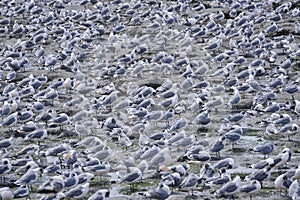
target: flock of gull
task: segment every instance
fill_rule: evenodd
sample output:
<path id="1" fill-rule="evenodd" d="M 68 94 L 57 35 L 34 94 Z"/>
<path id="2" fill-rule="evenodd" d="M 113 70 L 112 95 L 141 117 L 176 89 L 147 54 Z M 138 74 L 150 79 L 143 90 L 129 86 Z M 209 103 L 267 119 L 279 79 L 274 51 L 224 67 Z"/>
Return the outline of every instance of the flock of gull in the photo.
<path id="1" fill-rule="evenodd" d="M 114 0 L 110 1 L 88 0 L 57 1 L 3 0 L 0 4 L 0 94 L 0 138 L 0 193 L 1 199 L 29 198 L 34 199 L 140 199 L 147 198 L 158 199 L 187 198 L 204 199 L 246 197 L 275 198 L 283 196 L 300 200 L 299 134 L 300 104 L 299 98 L 300 22 L 300 0 L 270 0 L 266 1 L 232 0 L 197 1 L 191 0 L 166 1 L 158 0 Z"/>

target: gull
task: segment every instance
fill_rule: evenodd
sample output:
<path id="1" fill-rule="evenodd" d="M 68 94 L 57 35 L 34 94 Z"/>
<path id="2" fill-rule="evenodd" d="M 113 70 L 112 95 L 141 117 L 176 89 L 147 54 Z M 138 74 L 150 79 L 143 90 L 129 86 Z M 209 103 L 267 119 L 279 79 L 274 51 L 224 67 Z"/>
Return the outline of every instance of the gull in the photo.
<path id="1" fill-rule="evenodd" d="M 269 101 L 268 103 L 268 107 L 267 107 L 264 109 L 263 110 L 264 112 L 275 113 L 279 111 L 280 111 L 281 108 L 280 108 L 279 104 L 273 101 Z"/>
<path id="2" fill-rule="evenodd" d="M 85 184 L 78 185 L 75 187 L 71 189 L 65 193 L 65 197 L 71 199 L 81 199 L 86 196 L 89 190 L 90 184 L 91 183 L 83 183 Z"/>
<path id="3" fill-rule="evenodd" d="M 32 104 L 32 109 L 36 112 L 42 112 L 44 109 L 44 104 L 39 101 L 37 101 Z"/>
<path id="4" fill-rule="evenodd" d="M 129 99 L 125 99 L 121 101 L 120 101 L 114 105 L 112 109 L 113 111 L 117 111 L 125 109 L 132 105 L 131 100 Z"/>
<path id="5" fill-rule="evenodd" d="M 177 91 L 173 89 L 168 89 L 167 91 L 163 92 L 157 94 L 157 97 L 162 98 L 166 98 L 164 99 L 173 97 L 176 95 L 177 95 Z"/>
<path id="6" fill-rule="evenodd" d="M 228 117 L 224 118 L 225 122 L 232 122 L 230 123 L 234 122 L 238 122 L 245 119 L 247 115 L 247 112 L 243 111 L 240 111 L 242 112 L 232 115 L 231 115 Z"/>
<path id="7" fill-rule="evenodd" d="M 146 176 L 147 171 L 148 173 L 149 166 L 148 162 L 145 160 L 143 160 L 136 166 L 141 170 L 142 174 L 142 179 L 145 174 Z"/>
<path id="8" fill-rule="evenodd" d="M 171 195 L 171 191 L 168 185 L 167 185 L 163 183 L 159 183 L 157 187 L 153 189 L 152 188 L 148 191 L 144 193 L 142 193 L 146 198 L 157 199 L 161 200 L 166 199 Z"/>
<path id="9" fill-rule="evenodd" d="M 216 187 L 220 188 L 221 187 L 230 181 L 231 181 L 231 176 L 225 168 L 223 168 L 219 170 L 219 173 L 220 177 L 212 177 L 210 181 L 209 179 L 208 181 L 211 186 L 212 187 Z"/>
<path id="10" fill-rule="evenodd" d="M 219 137 L 218 140 L 210 144 L 209 151 L 212 152 L 216 153 L 217 157 L 220 158 L 220 151 L 225 148 L 224 147 L 223 141 L 227 138 L 223 136 L 221 137 Z"/>
<path id="11" fill-rule="evenodd" d="M 239 140 L 240 140 L 240 139 L 242 135 L 234 130 L 232 130 L 228 132 L 224 135 L 225 138 L 231 142 L 232 146 L 232 150 L 234 150 L 234 143 Z"/>
<path id="12" fill-rule="evenodd" d="M 171 80 L 167 79 L 166 79 L 163 84 L 156 89 L 156 90 L 158 94 L 163 93 L 167 91 L 173 87 L 173 84 Z"/>
<path id="13" fill-rule="evenodd" d="M 280 86 L 284 85 L 286 82 L 286 76 L 284 74 L 280 74 L 277 78 L 274 79 L 269 82 L 268 86 L 274 89 L 274 88 L 278 88 Z"/>
<path id="14" fill-rule="evenodd" d="M 45 169 L 44 167 L 43 173 L 48 174 L 61 174 L 62 172 L 61 166 L 57 164 L 52 164 L 48 165 Z"/>
<path id="15" fill-rule="evenodd" d="M 40 129 L 36 130 L 26 135 L 24 139 L 27 140 L 34 141 L 38 141 L 38 142 L 42 140 L 47 137 L 47 130 L 45 129 Z"/>
<path id="16" fill-rule="evenodd" d="M 185 163 L 183 164 L 179 164 L 172 166 L 161 166 L 160 169 L 161 170 L 165 172 L 175 172 L 179 173 L 181 177 L 187 174 L 190 169 L 190 165 Z"/>
<path id="17" fill-rule="evenodd" d="M 14 198 L 21 198 L 28 197 L 29 195 L 29 189 L 27 185 L 21 185 L 21 186 L 13 191 L 13 194 Z"/>
<path id="18" fill-rule="evenodd" d="M 160 140 L 165 138 L 171 135 L 170 134 L 168 131 L 169 130 L 163 129 L 163 130 L 157 133 L 155 133 L 151 135 L 150 136 L 149 138 L 153 140 Z"/>
<path id="19" fill-rule="evenodd" d="M 220 169 L 225 168 L 229 169 L 234 167 L 235 162 L 233 158 L 225 158 L 221 160 L 214 164 L 213 167 L 216 169 Z"/>
<path id="20" fill-rule="evenodd" d="M 197 174 L 192 173 L 188 175 L 182 182 L 179 186 L 179 188 L 186 189 L 189 191 L 190 189 L 192 192 L 191 196 L 192 195 L 193 197 L 193 189 L 195 189 L 196 188 L 198 184 L 201 179 L 200 178 Z"/>
<path id="21" fill-rule="evenodd" d="M 269 178 L 270 176 L 271 167 L 269 166 L 264 167 L 266 168 L 260 169 L 245 177 L 245 180 L 256 180 L 260 182 L 261 183 L 261 187 L 263 187 L 262 182 L 263 181 Z"/>
<path id="22" fill-rule="evenodd" d="M 23 156 L 25 155 L 18 157 L 16 155 L 17 159 L 13 160 L 12 165 L 15 166 L 24 167 L 24 165 L 25 165 L 29 162 L 33 161 L 33 157 L 32 159 L 31 155 L 30 155 Z M 19 168 L 16 170 L 17 171 Z"/>
<path id="23" fill-rule="evenodd" d="M 146 117 L 145 116 L 146 120 L 157 122 L 160 121 L 163 116 L 163 112 L 164 114 L 163 110 L 152 110 L 154 111 L 150 111 Z"/>
<path id="24" fill-rule="evenodd" d="M 220 38 L 219 38 L 215 39 L 216 40 L 209 42 L 211 43 L 203 47 L 203 50 L 210 50 L 214 51 L 219 49 L 222 45 L 222 39 Z"/>
<path id="25" fill-rule="evenodd" d="M 63 144 L 60 144 L 46 150 L 45 155 L 48 163 L 53 163 L 51 164 L 58 162 L 58 157 L 62 155 L 67 152 L 68 152 L 72 149 L 70 145 L 71 144 L 65 143 L 61 143 Z"/>
<path id="26" fill-rule="evenodd" d="M 203 163 L 205 164 L 201 167 L 200 172 L 200 178 L 204 180 L 208 180 L 212 178 L 213 178 L 214 172 L 214 167 L 209 163 Z"/>
<path id="27" fill-rule="evenodd" d="M 231 96 L 228 102 L 229 107 L 232 108 L 234 106 L 238 106 L 236 105 L 240 102 L 241 98 L 239 91 L 236 87 L 233 87 L 234 92 L 233 96 Z"/>
<path id="28" fill-rule="evenodd" d="M 79 184 L 88 183 L 93 179 L 94 179 L 95 175 L 91 173 L 87 172 L 83 172 L 78 175 L 79 180 Z"/>
<path id="29" fill-rule="evenodd" d="M 63 125 L 69 124 L 70 123 L 69 116 L 65 113 L 60 113 L 57 117 L 49 121 L 51 122 L 50 127 L 51 125 L 51 124 L 58 125 L 59 125 L 61 130 L 63 130 Z"/>
<path id="30" fill-rule="evenodd" d="M 300 165 L 296 166 L 294 170 L 290 170 L 292 171 L 291 179 L 293 180 L 298 179 L 300 179 L 300 166 L 298 166 Z M 288 172 L 287 172 L 289 176 L 290 174 L 289 170 Z"/>
<path id="31" fill-rule="evenodd" d="M 126 174 L 120 177 L 118 180 L 119 183 L 126 182 L 130 184 L 132 187 L 132 184 L 137 182 L 141 180 L 142 178 L 142 173 L 140 169 L 136 167 L 129 167 L 129 173 Z"/>
<path id="32" fill-rule="evenodd" d="M 1 160 L 0 169 L 0 175 L 4 177 L 4 175 L 8 174 L 12 169 L 12 166 L 9 159 L 7 158 L 5 158 Z"/>
<path id="33" fill-rule="evenodd" d="M 96 136 L 90 136 L 86 137 L 78 142 L 78 143 L 75 144 L 75 147 L 85 147 L 94 146 L 99 144 L 103 144 L 105 146 L 104 142 L 98 137 Z"/>
<path id="34" fill-rule="evenodd" d="M 249 74 L 248 78 L 245 82 L 249 84 L 253 90 L 254 89 L 256 91 L 261 91 L 266 90 L 261 86 L 262 85 L 258 83 L 255 79 L 253 74 Z"/>
<path id="35" fill-rule="evenodd" d="M 171 145 L 178 148 L 183 147 L 188 147 L 194 143 L 196 139 L 195 137 L 196 136 L 192 134 L 192 135 L 189 136 L 181 139 L 177 141 L 172 143 Z"/>
<path id="36" fill-rule="evenodd" d="M 18 122 L 24 123 L 25 122 L 29 121 L 33 118 L 34 114 L 32 110 L 33 109 L 28 108 L 26 109 L 21 110 L 18 114 Z"/>
<path id="37" fill-rule="evenodd" d="M 215 108 L 216 113 L 217 111 L 217 107 L 219 107 L 223 105 L 224 104 L 224 100 L 222 96 L 218 96 L 214 97 L 204 104 L 204 108 L 206 109 Z"/>
<path id="38" fill-rule="evenodd" d="M 171 135 L 171 136 L 166 139 L 168 139 L 168 143 L 171 144 L 177 141 L 178 141 L 183 138 L 187 137 L 186 134 L 187 133 L 183 130 L 177 133 L 176 132 Z"/>
<path id="39" fill-rule="evenodd" d="M 0 144 L 0 149 L 4 148 L 8 149 L 14 145 L 15 138 L 12 136 L 9 138 L 5 139 L 1 139 Z"/>
<path id="40" fill-rule="evenodd" d="M 157 154 L 153 157 L 152 158 L 149 163 L 149 167 L 156 167 L 160 165 L 162 165 L 169 162 L 170 160 L 171 154 L 170 156 L 170 151 L 169 147 L 166 147 L 164 148 Z"/>
<path id="41" fill-rule="evenodd" d="M 140 155 L 140 159 L 143 159 L 152 158 L 157 154 L 160 152 L 161 148 L 158 146 L 154 145 L 150 148 L 148 147 L 146 151 L 145 151 Z"/>
<path id="42" fill-rule="evenodd" d="M 239 191 L 243 193 L 246 193 L 250 195 L 250 200 L 252 199 L 252 194 L 254 193 L 258 193 L 260 191 L 261 187 L 261 186 L 260 182 L 256 180 L 252 180 L 251 182 L 240 187 Z"/>
<path id="43" fill-rule="evenodd" d="M 290 115 L 289 115 L 285 113 L 283 113 L 283 114 L 279 116 L 281 117 L 273 121 L 273 123 L 278 125 L 278 124 L 283 126 L 287 124 L 292 122 L 293 121 Z"/>
<path id="44" fill-rule="evenodd" d="M 276 23 L 277 22 L 272 22 L 271 25 L 268 26 L 265 31 L 267 34 L 272 34 L 278 31 L 278 27 Z"/>
<path id="45" fill-rule="evenodd" d="M 280 175 L 275 179 L 274 184 L 275 188 L 280 190 L 284 190 L 287 191 L 292 183 L 292 180 L 289 179 L 287 175 L 287 173 L 286 175 L 285 173 Z"/>
<path id="46" fill-rule="evenodd" d="M 186 78 L 177 86 L 183 91 L 188 91 L 194 84 L 193 77 L 192 79 L 191 75 L 188 75 L 187 78 Z"/>
<path id="47" fill-rule="evenodd" d="M 268 154 L 269 155 L 273 150 L 274 150 L 275 146 L 273 142 L 264 142 L 260 144 L 259 144 L 251 149 L 249 150 L 253 150 L 251 151 L 262 153 L 264 156 L 264 160 Z"/>
<path id="48" fill-rule="evenodd" d="M 296 135 L 294 134 L 298 133 L 299 127 L 296 123 L 289 123 L 291 124 L 287 124 L 283 126 L 279 129 L 279 133 L 285 135 L 287 135 L 288 139 L 289 142 L 291 140 L 290 136 L 292 135 Z"/>
<path id="49" fill-rule="evenodd" d="M 107 197 L 108 197 L 110 193 L 109 190 L 105 189 L 100 189 L 98 190 L 92 195 L 87 199 L 90 200 L 104 200 L 106 196 Z"/>
<path id="50" fill-rule="evenodd" d="M 4 187 L 0 189 L 0 195 L 1 199 L 6 200 L 10 200 L 14 199 L 14 195 L 12 191 L 9 187 Z"/>
<path id="51" fill-rule="evenodd" d="M 167 185 L 168 186 L 177 187 L 181 184 L 182 180 L 182 176 L 177 172 L 173 172 L 169 173 L 167 171 L 167 173 L 162 175 L 161 182 L 162 183 Z"/>
<path id="52" fill-rule="evenodd" d="M 275 166 L 277 167 L 285 165 L 289 160 L 290 162 L 291 156 L 291 150 L 288 148 L 284 148 L 274 159 L 274 164 L 270 166 L 272 167 L 276 167 Z"/>
<path id="53" fill-rule="evenodd" d="M 26 164 L 21 166 L 18 168 L 17 168 L 15 172 L 20 174 L 24 174 L 30 170 L 40 167 L 39 166 L 30 156 L 29 159 L 27 158 Z"/>
<path id="54" fill-rule="evenodd" d="M 133 143 L 132 142 L 130 138 L 123 132 L 123 131 L 119 133 L 118 138 L 119 145 L 125 149 L 126 151 L 127 147 L 133 146 L 132 145 Z"/>
<path id="55" fill-rule="evenodd" d="M 12 108 L 11 110 L 11 105 L 8 101 L 4 101 L 4 102 L 0 111 L 1 111 L 0 114 L 1 118 L 6 117 L 10 114 L 11 114 Z"/>
<path id="56" fill-rule="evenodd" d="M 112 153 L 112 151 L 110 147 L 109 146 L 105 146 L 101 149 L 103 150 L 98 151 L 97 153 L 89 154 L 88 157 L 93 157 L 97 158 L 101 161 L 106 160 L 111 157 Z"/>
<path id="57" fill-rule="evenodd" d="M 78 184 L 79 180 L 79 179 L 76 173 L 74 172 L 70 172 L 72 173 L 68 174 L 68 176 L 64 178 L 64 187 L 65 189 L 69 189 L 74 187 Z"/>
<path id="58" fill-rule="evenodd" d="M 215 192 L 215 195 L 218 196 L 223 196 L 223 195 L 227 196 L 231 195 L 231 196 L 237 192 L 239 190 L 240 186 L 241 179 L 240 176 L 237 175 L 232 181 L 228 182 Z"/>
<path id="59" fill-rule="evenodd" d="M 35 154 L 37 155 L 38 153 L 38 151 L 40 147 L 38 145 L 34 144 L 30 144 L 26 146 L 17 152 L 16 153 L 17 158 L 19 156 L 25 155 L 29 156 Z"/>
<path id="60" fill-rule="evenodd" d="M 181 118 L 179 119 L 175 122 L 173 123 L 170 129 L 170 131 L 178 131 L 185 128 L 187 126 L 188 122 L 186 118 Z"/>
<path id="61" fill-rule="evenodd" d="M 212 158 L 211 157 L 208 151 L 202 150 L 197 153 L 187 153 L 186 157 L 187 157 L 188 160 L 189 158 L 189 163 L 202 163 L 206 161 L 208 161 Z"/>
<path id="62" fill-rule="evenodd" d="M 111 167 L 109 163 L 110 162 L 105 162 L 101 163 L 93 165 L 87 166 L 83 168 L 85 170 L 83 171 L 89 172 L 95 175 L 101 176 L 107 174 L 109 172 L 110 172 Z"/>
<path id="63" fill-rule="evenodd" d="M 273 158 L 266 158 L 268 159 L 261 160 L 256 163 L 251 165 L 252 168 L 257 169 L 262 169 L 268 166 L 272 166 L 274 163 L 274 162 Z"/>
<path id="64" fill-rule="evenodd" d="M 288 190 L 288 193 L 289 197 L 290 197 L 294 200 L 296 200 L 300 198 L 300 180 L 298 179 L 297 179 L 293 181 L 290 186 Z"/>
<path id="65" fill-rule="evenodd" d="M 52 176 L 40 185 L 37 190 L 38 193 L 47 193 L 45 194 L 57 193 L 63 190 L 65 185 L 64 184 L 64 177 L 61 175 L 57 175 L 59 176 Z"/>
<path id="66" fill-rule="evenodd" d="M 39 175 L 40 169 L 38 166 L 37 168 L 31 169 L 30 169 L 21 177 L 16 181 L 15 182 L 16 185 L 32 185 L 32 184 L 37 182 Z"/>
<path id="67" fill-rule="evenodd" d="M 11 131 L 13 126 L 17 123 L 18 119 L 18 113 L 16 112 L 14 113 L 13 113 L 3 119 L 1 123 L 0 121 L 0 128 L 1 126 L 8 127 L 9 127 L 10 132 Z"/>

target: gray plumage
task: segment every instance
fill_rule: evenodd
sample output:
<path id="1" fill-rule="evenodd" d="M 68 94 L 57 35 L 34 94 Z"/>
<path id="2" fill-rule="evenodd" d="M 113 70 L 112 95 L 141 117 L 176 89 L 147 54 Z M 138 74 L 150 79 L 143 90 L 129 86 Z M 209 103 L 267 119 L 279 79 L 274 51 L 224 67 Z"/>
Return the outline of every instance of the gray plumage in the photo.
<path id="1" fill-rule="evenodd" d="M 131 170 L 131 172 L 130 172 L 127 174 L 126 174 L 120 178 L 119 177 L 118 182 L 126 182 L 130 184 L 134 183 L 141 180 L 142 176 L 142 174 L 141 170 L 135 167 L 134 166 Z"/>
<path id="2" fill-rule="evenodd" d="M 38 180 L 40 168 L 33 168 L 35 169 L 30 169 L 19 179 L 14 183 L 17 185 L 30 185 L 34 183 Z"/>
<path id="3" fill-rule="evenodd" d="M 251 165 L 252 168 L 257 169 L 262 169 L 268 166 L 270 166 L 274 164 L 274 162 L 273 158 L 266 158 L 268 159 L 258 161 L 257 163 Z"/>
<path id="4" fill-rule="evenodd" d="M 88 183 L 84 183 L 84 184 L 76 186 L 76 187 L 71 189 L 65 194 L 66 198 L 75 199 L 79 199 L 83 197 L 88 193 L 90 184 Z"/>
<path id="5" fill-rule="evenodd" d="M 98 190 L 92 195 L 87 199 L 90 200 L 103 200 L 107 197 L 108 197 L 110 193 L 109 190 L 105 189 L 100 189 Z"/>
<path id="6" fill-rule="evenodd" d="M 293 199 L 299 199 L 300 197 L 300 180 L 297 179 L 293 181 L 288 190 L 288 192 L 289 196 Z"/>
<path id="7" fill-rule="evenodd" d="M 259 170 L 256 171 L 250 175 L 245 178 L 247 180 L 256 180 L 260 182 L 264 181 L 265 179 L 269 178 L 270 174 L 271 167 L 269 166 L 266 167 L 266 168 Z"/>
<path id="8" fill-rule="evenodd" d="M 222 186 L 229 182 L 230 180 L 231 182 L 231 176 L 227 171 L 225 168 L 222 168 L 219 173 L 220 173 L 220 177 L 216 178 L 211 181 L 210 180 L 210 184 L 214 185 L 215 186 Z"/>
<path id="9" fill-rule="evenodd" d="M 265 156 L 268 155 L 274 150 L 275 146 L 273 142 L 264 142 L 260 144 L 254 147 L 252 147 L 254 148 L 250 150 L 254 150 L 252 151 L 257 152 L 264 154 Z"/>
<path id="10" fill-rule="evenodd" d="M 209 112 L 207 111 L 205 111 L 201 113 L 196 116 L 192 123 L 196 125 L 206 125 L 210 123 L 211 119 L 209 115 Z"/>
<path id="11" fill-rule="evenodd" d="M 239 191 L 245 193 L 250 194 L 259 192 L 261 188 L 261 186 L 260 182 L 256 180 L 252 180 L 251 182 L 240 187 Z"/>
<path id="12" fill-rule="evenodd" d="M 241 180 L 239 176 L 237 176 L 234 178 L 235 179 L 231 181 L 222 186 L 221 188 L 217 190 L 215 194 L 218 196 L 227 195 L 231 195 L 237 192 L 240 186 L 240 184 Z"/>
<path id="13" fill-rule="evenodd" d="M 14 198 L 23 198 L 29 196 L 29 190 L 27 185 L 21 185 L 21 186 L 13 191 Z"/>
<path id="14" fill-rule="evenodd" d="M 179 187 L 181 188 L 188 189 L 193 189 L 197 187 L 198 183 L 198 182 L 200 179 L 201 178 L 197 175 L 193 173 L 192 173 L 188 175 L 183 181 L 180 185 Z"/>
<path id="15" fill-rule="evenodd" d="M 230 168 L 232 168 L 235 162 L 233 158 L 225 158 L 215 163 L 213 166 L 215 169 Z"/>
<path id="16" fill-rule="evenodd" d="M 180 119 L 173 123 L 172 127 L 171 125 L 170 131 L 177 131 L 182 129 L 186 127 L 188 123 L 187 119 L 185 118 L 180 118 Z"/>
<path id="17" fill-rule="evenodd" d="M 148 198 L 161 200 L 166 199 L 170 196 L 171 192 L 170 188 L 165 184 L 163 183 L 159 183 L 159 184 L 155 189 L 151 189 L 143 195 L 146 196 Z"/>

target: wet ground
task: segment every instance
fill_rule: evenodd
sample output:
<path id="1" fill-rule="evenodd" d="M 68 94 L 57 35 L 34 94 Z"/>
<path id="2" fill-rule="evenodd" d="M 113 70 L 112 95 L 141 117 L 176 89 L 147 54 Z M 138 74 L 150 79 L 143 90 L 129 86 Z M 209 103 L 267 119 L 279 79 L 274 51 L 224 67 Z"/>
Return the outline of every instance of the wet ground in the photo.
<path id="1" fill-rule="evenodd" d="M 225 148 L 220 152 L 221 158 L 212 153 L 209 163 L 213 164 L 223 158 L 232 157 L 235 162 L 234 168 L 229 170 L 232 176 L 239 175 L 243 178 L 254 171 L 250 166 L 263 159 L 263 155 L 249 150 L 264 140 L 274 142 L 275 148 L 269 157 L 274 157 L 286 147 L 291 148 L 292 156 L 285 168 L 272 170 L 271 177 L 264 182 L 264 186 L 259 193 L 253 195 L 253 199 L 286 199 L 284 193 L 274 188 L 274 181 L 277 176 L 299 165 L 299 147 L 300 141 L 299 130 L 288 139 L 286 135 L 278 134 L 266 134 L 267 119 L 275 116 L 271 113 L 252 110 L 254 97 L 260 93 L 273 91 L 277 97 L 271 101 L 284 104 L 290 101 L 291 107 L 287 109 L 282 109 L 275 114 L 287 114 L 291 116 L 294 124 L 300 125 L 299 118 L 294 111 L 295 104 L 294 99 L 299 99 L 299 92 L 292 95 L 284 92 L 286 85 L 293 84 L 299 85 L 299 60 L 294 61 L 290 68 L 286 70 L 286 83 L 273 89 L 266 87 L 265 91 L 253 91 L 241 93 L 241 100 L 238 104 L 231 107 L 226 104 L 233 95 L 233 88 L 222 87 L 225 80 L 236 76 L 247 68 L 253 60 L 259 58 L 252 55 L 252 49 L 238 49 L 239 55 L 245 57 L 246 61 L 242 65 L 233 67 L 227 77 L 215 73 L 234 60 L 232 56 L 219 63 L 213 59 L 218 54 L 230 50 L 231 46 L 228 36 L 222 39 L 222 46 L 216 51 L 202 50 L 215 35 L 209 34 L 203 38 L 191 37 L 191 26 L 174 24 L 167 24 L 157 29 L 145 29 L 149 24 L 145 22 L 138 25 L 129 25 L 124 10 L 120 10 L 121 22 L 126 22 L 125 30 L 120 32 L 110 32 L 117 25 L 113 23 L 105 24 L 105 34 L 95 36 L 91 42 L 87 42 L 79 36 L 75 46 L 69 49 L 70 44 L 51 32 L 49 27 L 49 38 L 35 47 L 22 49 L 29 61 L 29 65 L 17 72 L 15 80 L 6 80 L 2 77 L 0 93 L 10 83 L 17 83 L 32 74 L 36 77 L 46 73 L 48 81 L 35 92 L 41 91 L 58 82 L 59 78 L 70 78 L 74 80 L 75 87 L 68 90 L 62 87 L 57 89 L 58 98 L 53 100 L 44 100 L 45 109 L 53 109 L 58 113 L 67 113 L 71 119 L 69 124 L 65 125 L 62 131 L 58 125 L 47 126 L 45 123 L 34 120 L 39 113 L 35 113 L 33 119 L 39 128 L 47 129 L 48 137 L 38 142 L 41 148 L 38 155 L 33 155 L 33 159 L 43 167 L 47 166 L 46 158 L 42 155 L 46 150 L 63 142 L 68 142 L 78 152 L 78 163 L 84 163 L 87 157 L 85 153 L 86 147 L 78 147 L 74 145 L 88 136 L 98 136 L 112 151 L 111 155 L 104 160 L 111 164 L 111 171 L 100 177 L 96 177 L 90 183 L 90 189 L 87 198 L 100 188 L 110 189 L 110 195 L 107 199 L 138 199 L 145 198 L 140 194 L 157 185 L 160 180 L 157 174 L 159 166 L 165 165 L 169 166 L 189 162 L 188 160 L 178 161 L 188 148 L 190 144 L 177 147 L 171 144 L 166 145 L 169 150 L 170 159 L 148 169 L 142 181 L 136 183 L 133 187 L 126 183 L 115 183 L 116 172 L 120 170 L 121 162 L 127 160 L 128 156 L 135 157 L 138 151 L 142 148 L 139 144 L 139 138 L 142 133 L 150 136 L 163 130 L 169 130 L 171 125 L 181 118 L 187 119 L 188 123 L 185 127 L 172 133 L 184 132 L 187 138 L 192 136 L 193 142 L 200 141 L 205 148 L 229 130 L 234 125 L 239 125 L 243 130 L 243 134 L 233 150 L 231 143 L 225 140 Z M 175 114 L 168 125 L 164 119 L 143 124 L 138 123 L 148 120 L 131 115 L 137 106 L 133 105 L 121 110 L 112 109 L 122 100 L 132 98 L 132 93 L 143 86 L 148 86 L 157 89 L 168 79 L 172 82 L 178 97 L 170 106 L 165 107 L 161 105 L 163 98 L 154 93 L 148 97 L 154 99 L 154 104 L 147 108 L 148 112 L 162 109 L 164 113 L 171 109 L 175 109 Z M 264 66 L 265 71 L 261 76 L 257 75 L 255 79 L 264 87 L 277 77 L 276 68 L 287 55 L 280 47 L 275 47 L 266 50 L 266 54 L 260 57 L 266 62 Z M 50 54 L 56 55 L 64 49 L 76 53 L 86 53 L 86 57 L 77 60 L 75 64 L 68 66 L 67 61 L 58 61 L 54 70 L 45 68 L 34 54 L 41 45 L 45 50 L 45 60 L 49 59 Z M 286 38 L 290 33 L 294 33 L 294 41 L 288 45 L 292 49 L 297 49 L 300 41 L 299 35 L 295 33 L 294 26 L 296 19 L 288 18 L 288 14 L 283 14 L 283 19 L 277 23 L 282 32 L 267 35 L 266 39 L 271 42 L 283 34 Z M 175 187 L 169 199 L 187 199 L 220 198 L 214 195 L 216 188 L 211 188 L 200 183 L 194 191 L 194 196 L 189 196 L 188 192 Z M 1 127 L 1 138 L 9 138 L 14 132 L 16 137 L 15 143 L 9 151 L 11 155 L 32 142 L 23 140 L 27 133 L 20 131 L 20 127 L 25 123 L 18 122 L 9 132 L 9 127 Z M 127 135 L 133 144 L 124 147 L 115 131 L 107 127 L 105 123 L 111 117 L 115 118 L 124 130 L 128 130 Z M 192 75 L 193 86 L 203 81 L 207 81 L 210 85 L 199 89 L 183 84 L 189 79 L 183 74 L 191 68 L 195 72 L 203 63 L 207 64 L 208 70 L 203 74 Z M 203 104 L 219 98 L 223 99 L 221 106 L 209 107 L 192 108 L 193 104 L 200 95 L 204 94 L 206 89 L 210 94 Z M 1 35 L 1 51 L 7 45 L 13 46 L 18 40 L 25 41 L 33 37 L 27 33 L 19 35 Z M 89 113 L 80 122 L 92 122 L 91 126 L 81 133 L 76 132 L 74 116 L 85 110 Z M 175 57 L 174 62 L 169 66 L 151 61 L 158 53 L 163 51 Z M 181 23 L 196 14 L 217 13 L 218 8 L 208 8 L 200 11 L 190 11 L 180 14 Z M 208 109 L 211 122 L 206 125 L 201 125 L 192 123 L 196 115 Z M 126 64 L 119 59 L 139 49 L 144 45 L 149 49 L 141 55 L 136 55 L 135 60 Z M 42 175 L 34 185 L 30 197 L 34 200 L 43 195 L 35 193 L 39 186 L 48 179 L 51 175 Z M 247 112 L 246 118 L 238 122 L 227 122 L 226 118 L 242 111 Z M 2 185 L 10 185 L 21 176 L 14 171 L 18 168 L 14 167 Z M 110 94 L 110 89 L 118 91 L 117 100 L 110 104 L 103 104 L 103 100 Z M 263 23 L 253 25 L 254 35 L 265 29 L 270 25 L 272 21 L 268 20 Z M 30 96 L 21 100 L 19 110 L 25 109 L 37 100 Z M 225 18 L 216 22 L 224 27 L 231 19 L 228 15 L 229 10 L 225 5 L 221 10 L 226 14 Z M 200 174 L 200 169 L 205 162 L 201 162 L 196 164 L 190 163 L 190 173 Z M 82 21 L 73 20 L 74 24 L 80 34 L 86 33 L 87 27 L 81 25 Z M 78 11 L 84 8 L 78 5 L 66 5 L 66 10 L 73 11 Z M 68 106 L 66 104 L 80 97 L 84 99 L 80 104 Z M 30 24 L 20 16 L 15 16 L 14 22 Z M 274 62 L 270 61 L 272 51 L 278 55 Z M 234 194 L 238 199 L 249 198 L 244 194 Z M 189 64 L 175 64 L 182 59 L 187 59 Z M 86 92 L 79 89 L 79 85 L 84 83 L 84 89 L 93 88 Z M 95 100 L 100 102 L 100 109 L 94 110 Z M 8 72 L 4 65 L 0 68 L 5 77 Z M 140 71 L 135 67 L 138 62 L 143 66 Z M 124 69 L 125 73 L 116 74 L 117 69 Z M 4 103 L 6 96 L 2 94 L 0 103 Z M 140 163 L 143 159 L 135 158 L 135 164 Z M 240 79 L 240 83 L 245 83 L 248 77 Z M 87 44 L 89 48 L 80 48 L 81 44 Z M 166 1 L 167 5 L 175 4 L 171 1 Z M 273 8 L 269 7 L 265 12 L 271 12 Z M 211 6 L 218 5 L 213 0 Z M 48 14 L 51 10 L 44 7 Z M 197 22 L 207 24 L 205 20 Z M 144 7 L 140 12 L 148 10 Z M 89 9 L 96 10 L 91 5 Z M 64 167 L 63 171 L 70 170 Z M 267 107 L 267 102 L 262 105 Z M 19 91 L 23 88 L 18 86 Z M 6 59 L 3 54 L 1 58 Z M 12 189 L 16 188 L 13 184 Z M 150 162 L 151 158 L 146 161 Z"/>

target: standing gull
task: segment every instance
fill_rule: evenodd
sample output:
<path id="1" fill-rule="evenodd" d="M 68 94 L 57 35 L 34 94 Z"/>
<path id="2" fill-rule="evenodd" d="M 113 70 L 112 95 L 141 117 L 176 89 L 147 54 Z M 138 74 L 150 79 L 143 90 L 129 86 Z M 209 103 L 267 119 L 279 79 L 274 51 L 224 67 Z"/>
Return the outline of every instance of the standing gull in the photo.
<path id="1" fill-rule="evenodd" d="M 275 188 L 281 190 L 285 190 L 287 193 L 287 191 L 292 183 L 292 180 L 288 178 L 287 173 L 286 175 L 285 173 L 280 175 L 275 179 L 274 184 Z"/>
<path id="2" fill-rule="evenodd" d="M 246 184 L 240 187 L 239 191 L 243 193 L 249 194 L 250 196 L 250 200 L 252 199 L 252 194 L 254 193 L 258 193 L 260 191 L 261 187 L 261 186 L 260 182 L 256 180 L 252 180 L 249 184 Z"/>
<path id="3" fill-rule="evenodd" d="M 277 167 L 285 165 L 289 160 L 290 162 L 291 156 L 291 150 L 289 148 L 285 148 L 274 158 L 274 162 L 272 166 L 271 164 L 271 167 L 275 167 L 275 166 Z"/>
<path id="4" fill-rule="evenodd" d="M 241 179 L 240 176 L 236 176 L 233 180 L 229 182 L 224 185 L 214 193 L 216 194 L 214 195 L 219 196 L 231 196 L 233 195 L 239 190 L 240 186 Z"/>
<path id="5" fill-rule="evenodd" d="M 193 192 L 193 188 L 194 190 L 197 186 L 199 181 L 201 180 L 199 176 L 193 173 L 190 173 L 192 174 L 188 174 L 190 175 L 186 177 L 180 185 L 179 187 L 183 189 L 187 189 L 192 191 L 192 196 L 194 195 Z"/>
<path id="6" fill-rule="evenodd" d="M 234 92 L 233 96 L 231 96 L 228 102 L 228 104 L 230 107 L 231 108 L 234 106 L 238 106 L 236 105 L 240 102 L 241 98 L 239 91 L 236 87 L 233 87 Z"/>
<path id="7" fill-rule="evenodd" d="M 140 169 L 136 167 L 133 167 L 129 168 L 130 172 L 120 177 L 118 180 L 119 183 L 124 182 L 129 183 L 131 187 L 133 183 L 135 183 L 141 180 L 142 178 L 142 173 Z"/>
<path id="8" fill-rule="evenodd" d="M 256 146 L 252 148 L 254 149 L 249 149 L 255 152 L 258 152 L 263 154 L 264 155 L 264 159 L 274 150 L 275 146 L 273 142 L 264 142 L 259 144 Z"/>

